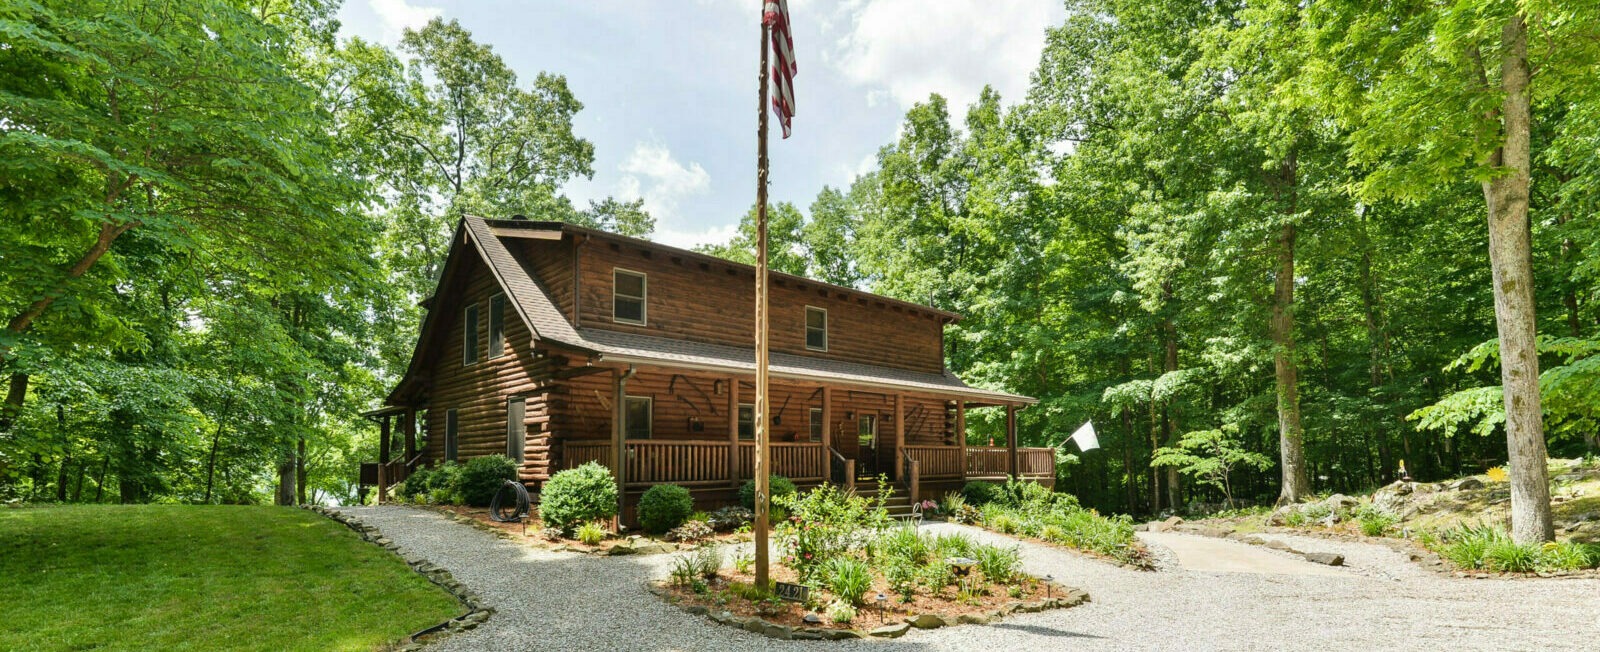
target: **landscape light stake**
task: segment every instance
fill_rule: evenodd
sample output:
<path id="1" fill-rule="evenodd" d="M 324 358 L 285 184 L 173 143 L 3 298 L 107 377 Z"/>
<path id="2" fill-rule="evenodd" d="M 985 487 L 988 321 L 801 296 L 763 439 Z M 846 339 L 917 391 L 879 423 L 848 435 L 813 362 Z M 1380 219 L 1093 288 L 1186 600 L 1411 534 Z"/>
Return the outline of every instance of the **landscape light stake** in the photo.
<path id="1" fill-rule="evenodd" d="M 1047 574 L 1044 579 L 1046 584 L 1047 594 L 1047 598 L 1052 597 L 1051 592 L 1052 586 L 1054 579 L 1052 574 Z"/>
<path id="2" fill-rule="evenodd" d="M 887 597 L 885 594 L 880 592 L 876 595 L 875 600 L 879 608 L 880 614 L 880 624 L 886 622 L 885 617 L 885 608 Z"/>

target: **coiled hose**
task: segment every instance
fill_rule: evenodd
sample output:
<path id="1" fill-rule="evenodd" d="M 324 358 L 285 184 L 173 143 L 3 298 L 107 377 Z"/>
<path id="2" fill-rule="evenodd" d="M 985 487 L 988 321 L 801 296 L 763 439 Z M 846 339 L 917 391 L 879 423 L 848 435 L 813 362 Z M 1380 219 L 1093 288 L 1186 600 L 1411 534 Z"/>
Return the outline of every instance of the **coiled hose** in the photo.
<path id="1" fill-rule="evenodd" d="M 528 515 L 530 507 L 530 497 L 524 485 L 514 480 L 507 480 L 492 498 L 489 511 L 490 518 L 497 522 L 518 522 Z"/>

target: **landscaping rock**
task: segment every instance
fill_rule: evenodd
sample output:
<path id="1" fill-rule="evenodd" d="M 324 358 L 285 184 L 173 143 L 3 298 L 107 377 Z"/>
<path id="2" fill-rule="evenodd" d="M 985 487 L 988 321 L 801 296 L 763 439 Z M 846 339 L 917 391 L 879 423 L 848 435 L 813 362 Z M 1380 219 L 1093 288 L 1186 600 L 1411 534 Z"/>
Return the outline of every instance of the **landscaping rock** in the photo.
<path id="1" fill-rule="evenodd" d="M 933 629 L 943 627 L 949 624 L 946 619 L 941 616 L 933 614 L 922 614 L 917 616 L 907 617 L 906 622 L 915 627 L 921 629 Z"/>
<path id="2" fill-rule="evenodd" d="M 787 640 L 792 638 L 792 630 L 790 627 L 768 622 L 764 626 L 759 633 L 771 638 Z"/>
<path id="3" fill-rule="evenodd" d="M 1344 563 L 1344 557 L 1338 554 L 1325 552 L 1307 552 L 1302 554 L 1306 560 L 1316 563 L 1332 566 L 1342 566 Z"/>
<path id="4" fill-rule="evenodd" d="M 987 614 L 961 614 L 957 619 L 958 624 L 989 624 L 992 620 Z"/>
<path id="5" fill-rule="evenodd" d="M 1172 516 L 1162 521 L 1153 521 L 1147 525 L 1147 530 L 1151 532 L 1166 532 L 1174 529 L 1184 522 L 1183 518 L 1176 516 Z"/>
<path id="6" fill-rule="evenodd" d="M 1297 554 L 1300 552 L 1291 546 L 1283 541 L 1274 539 L 1275 540 L 1269 540 L 1264 544 L 1266 548 Z"/>
<path id="7" fill-rule="evenodd" d="M 908 623 L 896 623 L 878 627 L 870 630 L 869 635 L 874 637 L 887 638 L 898 638 L 906 634 L 912 626 Z"/>
<path id="8" fill-rule="evenodd" d="M 1485 486 L 1483 482 L 1475 477 L 1466 477 L 1451 483 L 1447 486 L 1450 490 L 1461 491 L 1481 489 Z"/>
<path id="9" fill-rule="evenodd" d="M 632 546 L 632 549 L 635 554 L 658 554 L 676 551 L 678 548 L 671 544 L 660 542 L 644 542 Z"/>

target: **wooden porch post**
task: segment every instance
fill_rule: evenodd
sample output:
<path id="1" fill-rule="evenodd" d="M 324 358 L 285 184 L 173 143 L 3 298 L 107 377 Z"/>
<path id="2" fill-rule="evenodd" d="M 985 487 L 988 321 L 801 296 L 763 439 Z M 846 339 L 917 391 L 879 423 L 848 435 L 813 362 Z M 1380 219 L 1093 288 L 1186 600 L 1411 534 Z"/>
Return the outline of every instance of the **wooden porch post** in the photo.
<path id="1" fill-rule="evenodd" d="M 821 436 L 824 474 L 824 483 L 832 480 L 831 470 L 832 459 L 832 418 L 831 391 L 829 387 L 825 386 L 821 388 L 822 394 L 821 418 L 822 428 Z"/>
<path id="2" fill-rule="evenodd" d="M 966 432 L 965 405 L 964 399 L 957 399 L 956 403 L 955 424 L 955 434 L 960 451 L 963 479 L 967 475 L 970 469 L 970 464 L 968 456 L 968 446 Z"/>
<path id="3" fill-rule="evenodd" d="M 404 442 L 404 449 L 405 461 L 409 464 L 411 460 L 415 458 L 416 454 L 417 429 L 416 424 L 416 416 L 417 412 L 415 408 L 408 408 L 405 413 L 403 422 Z"/>
<path id="4" fill-rule="evenodd" d="M 633 374 L 632 368 L 625 370 L 613 370 L 613 384 L 611 468 L 618 490 L 618 508 L 613 530 L 620 531 L 626 503 L 626 479 L 624 471 L 625 452 L 624 448 L 625 436 L 626 394 L 626 380 Z"/>
<path id="5" fill-rule="evenodd" d="M 1019 467 L 1016 426 L 1016 408 L 1012 405 L 1006 405 L 1006 438 L 1008 450 L 1008 474 L 1015 478 L 1018 474 Z"/>
<path id="6" fill-rule="evenodd" d="M 391 415 L 385 415 L 380 418 L 380 442 L 378 474 L 378 486 L 377 503 L 382 504 L 386 499 L 387 483 L 387 468 L 391 454 Z"/>
<path id="7" fill-rule="evenodd" d="M 905 430 L 904 425 L 904 395 L 897 393 L 894 397 L 894 451 L 890 461 L 894 471 L 893 476 L 896 480 L 905 481 L 903 466 L 900 462 L 904 451 Z"/>
<path id="8" fill-rule="evenodd" d="M 728 435 L 729 444 L 728 455 L 728 467 L 727 471 L 730 487 L 738 488 L 740 478 L 739 467 L 738 411 L 739 405 L 739 381 L 737 377 L 729 377 L 728 381 L 728 416 L 729 420 Z"/>

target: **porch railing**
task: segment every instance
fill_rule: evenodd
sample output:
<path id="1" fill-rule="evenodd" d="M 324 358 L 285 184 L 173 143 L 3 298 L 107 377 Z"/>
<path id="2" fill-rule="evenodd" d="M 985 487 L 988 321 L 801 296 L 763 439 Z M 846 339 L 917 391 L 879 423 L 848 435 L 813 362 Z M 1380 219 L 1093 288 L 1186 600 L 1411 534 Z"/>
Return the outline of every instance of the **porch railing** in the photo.
<path id="1" fill-rule="evenodd" d="M 801 442 L 770 442 L 771 473 L 784 476 L 795 482 L 821 482 L 827 478 L 827 453 L 821 443 Z M 753 478 L 754 442 L 739 442 L 739 478 Z"/>
<path id="2" fill-rule="evenodd" d="M 966 476 L 970 478 L 1002 478 L 1009 474 L 1009 449 L 1002 447 L 968 447 Z M 1055 473 L 1054 448 L 1018 448 L 1018 475 L 1025 478 L 1053 478 Z"/>
<path id="3" fill-rule="evenodd" d="M 932 479 L 959 478 L 964 476 L 965 467 L 960 447 L 950 446 L 906 446 L 904 450 L 908 457 L 920 462 L 920 473 L 923 478 Z"/>
<path id="4" fill-rule="evenodd" d="M 689 486 L 722 484 L 729 481 L 729 444 L 724 440 L 633 440 L 624 443 L 624 469 L 628 486 L 673 483 Z M 827 478 L 828 464 L 827 453 L 820 443 L 771 442 L 771 472 L 798 482 L 821 482 Z M 591 461 L 610 466 L 611 443 L 601 441 L 570 441 L 565 443 L 561 469 L 570 469 Z M 736 461 L 737 478 L 748 478 L 753 476 L 754 442 L 740 442 Z"/>

